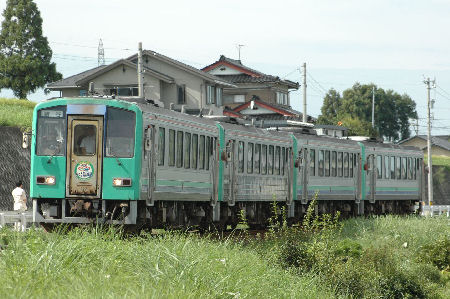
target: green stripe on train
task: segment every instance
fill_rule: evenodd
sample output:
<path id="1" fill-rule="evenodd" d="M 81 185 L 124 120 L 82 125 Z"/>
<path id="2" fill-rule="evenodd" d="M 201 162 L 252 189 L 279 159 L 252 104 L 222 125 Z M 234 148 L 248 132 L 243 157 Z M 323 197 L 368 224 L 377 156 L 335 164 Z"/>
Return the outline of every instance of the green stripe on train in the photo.
<path id="1" fill-rule="evenodd" d="M 156 180 L 156 185 L 159 186 L 175 186 L 192 187 L 205 188 L 209 188 L 213 185 L 211 183 L 203 182 L 182 181 L 176 180 Z"/>

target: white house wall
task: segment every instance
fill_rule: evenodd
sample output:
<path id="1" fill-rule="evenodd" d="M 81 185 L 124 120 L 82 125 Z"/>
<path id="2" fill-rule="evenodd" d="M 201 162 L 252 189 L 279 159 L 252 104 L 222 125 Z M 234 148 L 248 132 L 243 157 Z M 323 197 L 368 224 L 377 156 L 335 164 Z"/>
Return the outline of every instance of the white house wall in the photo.
<path id="1" fill-rule="evenodd" d="M 186 102 L 185 105 L 195 108 L 208 108 L 212 110 L 214 114 L 222 115 L 223 108 L 212 105 L 206 105 L 206 83 L 203 78 L 165 62 L 159 60 L 145 54 L 143 61 L 144 61 L 144 66 L 173 78 L 175 80 L 175 84 L 163 84 L 161 94 L 163 95 L 160 100 L 164 103 L 165 107 L 169 107 L 171 103 L 177 104 L 177 94 L 176 85 L 185 85 Z"/>
<path id="2" fill-rule="evenodd" d="M 93 81 L 97 92 L 102 92 L 116 86 L 132 86 L 137 87 L 137 73 L 136 69 L 125 65 L 120 65 L 115 68 L 95 78 Z M 160 80 L 148 74 L 144 74 L 144 93 L 147 98 L 156 100 L 160 100 Z M 105 92 L 106 95 L 110 93 Z"/>

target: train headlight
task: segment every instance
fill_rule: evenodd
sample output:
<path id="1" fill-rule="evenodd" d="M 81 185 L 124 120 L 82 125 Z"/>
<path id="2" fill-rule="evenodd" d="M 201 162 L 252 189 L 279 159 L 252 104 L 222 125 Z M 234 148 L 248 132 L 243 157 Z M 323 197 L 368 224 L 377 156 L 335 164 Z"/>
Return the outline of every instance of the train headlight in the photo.
<path id="1" fill-rule="evenodd" d="M 40 185 L 55 185 L 56 181 L 55 177 L 53 176 L 37 176 L 36 179 L 36 183 Z"/>
<path id="2" fill-rule="evenodd" d="M 131 178 L 113 178 L 113 186 L 122 187 L 126 187 L 131 186 Z"/>

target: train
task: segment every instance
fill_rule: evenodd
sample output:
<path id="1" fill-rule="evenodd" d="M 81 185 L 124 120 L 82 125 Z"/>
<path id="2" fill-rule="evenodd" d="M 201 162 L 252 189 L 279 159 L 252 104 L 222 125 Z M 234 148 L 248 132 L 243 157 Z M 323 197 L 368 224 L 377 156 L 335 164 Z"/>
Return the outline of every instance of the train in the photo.
<path id="1" fill-rule="evenodd" d="M 275 202 L 284 208 L 289 223 L 300 222 L 312 199 L 316 199 L 315 213 L 333 213 L 339 210 L 342 216 L 394 213 L 410 213 L 417 202 L 423 201 L 425 190 L 425 172 L 423 152 L 418 148 L 377 142 L 369 139 L 359 141 L 315 135 L 312 130 L 289 128 L 264 129 L 252 124 L 242 124 L 205 115 L 191 115 L 159 107 L 150 101 L 134 98 L 77 97 L 73 98 L 54 98 L 36 104 L 33 114 L 31 145 L 30 196 L 33 203 L 33 221 L 49 227 L 60 223 L 83 224 L 95 223 L 116 224 L 132 227 L 193 227 L 226 229 L 237 225 L 243 212 L 250 227 L 266 227 L 271 216 L 271 205 Z"/>

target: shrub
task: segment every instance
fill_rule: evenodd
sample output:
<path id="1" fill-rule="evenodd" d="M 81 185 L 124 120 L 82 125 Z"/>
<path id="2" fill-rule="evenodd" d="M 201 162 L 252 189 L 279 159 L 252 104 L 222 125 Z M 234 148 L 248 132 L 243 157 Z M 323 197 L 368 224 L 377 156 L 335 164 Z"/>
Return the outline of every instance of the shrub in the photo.
<path id="1" fill-rule="evenodd" d="M 437 267 L 442 270 L 450 271 L 450 238 L 447 236 L 442 236 L 433 243 L 422 246 L 419 251 L 420 255 L 418 256 L 418 260 L 427 263 L 431 263 Z"/>

